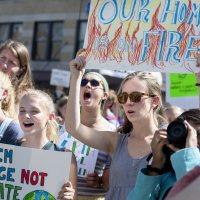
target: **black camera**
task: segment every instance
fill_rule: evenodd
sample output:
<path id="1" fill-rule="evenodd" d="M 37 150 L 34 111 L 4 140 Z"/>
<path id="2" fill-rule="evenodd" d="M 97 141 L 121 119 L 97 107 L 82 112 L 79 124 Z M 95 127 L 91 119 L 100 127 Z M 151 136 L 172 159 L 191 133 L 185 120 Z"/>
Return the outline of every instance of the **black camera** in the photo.
<path id="1" fill-rule="evenodd" d="M 180 149 L 181 149 L 185 148 L 186 140 L 188 132 L 187 126 L 185 125 L 184 120 L 186 120 L 182 117 L 178 117 L 178 118 L 170 123 L 167 128 L 167 138 L 169 143 L 174 145 L 176 147 Z M 162 150 L 163 152 L 166 156 L 166 160 L 165 169 L 166 171 L 170 171 L 174 169 L 173 168 L 171 164 L 170 157 L 174 152 L 173 150 L 166 145 L 164 145 Z"/>
<path id="2" fill-rule="evenodd" d="M 167 128 L 167 136 L 169 143 L 174 145 L 175 147 L 180 148 L 180 149 L 185 147 L 186 140 L 188 132 L 187 126 L 186 126 L 184 122 L 184 118 L 182 117 L 180 117 L 178 118 L 169 124 Z"/>

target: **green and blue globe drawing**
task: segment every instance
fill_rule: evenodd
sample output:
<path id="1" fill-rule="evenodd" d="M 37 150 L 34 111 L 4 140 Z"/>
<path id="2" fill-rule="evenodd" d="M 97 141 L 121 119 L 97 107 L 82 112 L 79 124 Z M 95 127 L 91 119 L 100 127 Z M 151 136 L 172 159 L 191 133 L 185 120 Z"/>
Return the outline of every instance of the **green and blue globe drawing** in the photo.
<path id="1" fill-rule="evenodd" d="M 49 192 L 41 190 L 37 190 L 33 191 L 27 194 L 23 199 L 24 200 L 56 200 L 56 198 L 52 196 Z"/>

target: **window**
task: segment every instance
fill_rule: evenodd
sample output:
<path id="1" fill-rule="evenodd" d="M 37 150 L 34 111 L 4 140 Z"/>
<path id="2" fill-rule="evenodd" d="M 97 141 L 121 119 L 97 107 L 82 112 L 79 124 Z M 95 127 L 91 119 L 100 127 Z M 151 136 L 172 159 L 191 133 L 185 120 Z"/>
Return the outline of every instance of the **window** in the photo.
<path id="1" fill-rule="evenodd" d="M 87 20 L 79 20 L 77 23 L 77 32 L 76 39 L 76 43 L 75 54 L 80 48 L 84 48 L 83 47 L 85 36 L 85 34 L 87 26 Z"/>
<path id="2" fill-rule="evenodd" d="M 58 21 L 54 22 L 50 21 L 52 22 L 37 22 L 35 25 L 34 34 L 33 47 L 32 56 L 33 60 L 49 60 L 56 61 L 60 60 L 60 54 L 62 46 L 63 28 L 63 22 Z"/>
<path id="3" fill-rule="evenodd" d="M 14 40 L 21 41 L 22 39 L 22 23 L 0 23 L 0 43 L 1 43 L 8 39 L 12 39 Z"/>

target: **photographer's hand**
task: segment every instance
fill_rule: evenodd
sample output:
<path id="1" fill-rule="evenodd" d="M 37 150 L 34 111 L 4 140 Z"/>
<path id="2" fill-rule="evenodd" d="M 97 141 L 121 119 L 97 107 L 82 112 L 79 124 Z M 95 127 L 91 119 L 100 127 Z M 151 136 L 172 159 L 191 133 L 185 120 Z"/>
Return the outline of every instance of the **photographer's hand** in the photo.
<path id="1" fill-rule="evenodd" d="M 186 148 L 189 147 L 187 148 L 192 147 L 196 147 L 198 146 L 197 133 L 195 129 L 196 128 L 194 128 L 186 121 L 183 122 L 186 124 L 186 125 L 188 129 L 188 134 L 186 140 Z"/>
<path id="2" fill-rule="evenodd" d="M 165 129 L 161 129 L 156 131 L 152 140 L 151 145 L 152 150 L 153 158 L 151 165 L 151 167 L 156 168 L 162 170 L 164 168 L 166 160 L 166 157 L 162 150 L 164 145 L 167 144 L 168 144 L 167 135 L 166 130 Z M 155 175 L 157 174 L 153 173 L 149 172 L 148 175 Z"/>

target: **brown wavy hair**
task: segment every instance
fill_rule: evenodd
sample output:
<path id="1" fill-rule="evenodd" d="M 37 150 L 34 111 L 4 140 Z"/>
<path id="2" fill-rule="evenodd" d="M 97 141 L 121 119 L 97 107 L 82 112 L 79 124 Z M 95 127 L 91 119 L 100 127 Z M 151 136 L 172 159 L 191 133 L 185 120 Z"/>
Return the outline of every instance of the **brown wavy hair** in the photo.
<path id="1" fill-rule="evenodd" d="M 11 78 L 12 84 L 13 84 L 16 96 L 15 101 L 18 102 L 19 98 L 19 97 L 23 91 L 28 89 L 33 88 L 32 74 L 31 70 L 30 61 L 30 55 L 28 50 L 25 45 L 20 42 L 12 40 L 6 40 L 0 47 L 0 53 L 5 49 L 9 49 L 18 60 L 19 60 L 20 68 L 19 72 L 15 77 Z"/>

